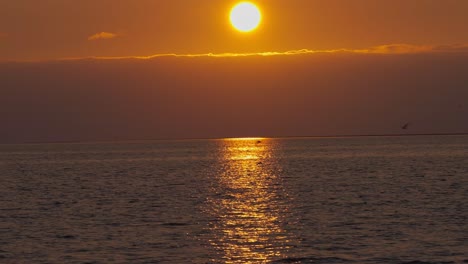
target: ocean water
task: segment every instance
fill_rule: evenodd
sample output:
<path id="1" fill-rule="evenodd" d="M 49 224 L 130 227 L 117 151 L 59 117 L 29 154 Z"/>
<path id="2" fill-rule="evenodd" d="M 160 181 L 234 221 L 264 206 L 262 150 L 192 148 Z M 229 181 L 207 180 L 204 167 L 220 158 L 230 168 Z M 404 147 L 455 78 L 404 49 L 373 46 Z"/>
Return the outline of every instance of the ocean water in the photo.
<path id="1" fill-rule="evenodd" d="M 416 136 L 410 137 L 310 138 L 284 139 L 239 139 L 67 144 L 0 145 L 0 263 L 414 263 L 468 263 L 468 136 Z"/>

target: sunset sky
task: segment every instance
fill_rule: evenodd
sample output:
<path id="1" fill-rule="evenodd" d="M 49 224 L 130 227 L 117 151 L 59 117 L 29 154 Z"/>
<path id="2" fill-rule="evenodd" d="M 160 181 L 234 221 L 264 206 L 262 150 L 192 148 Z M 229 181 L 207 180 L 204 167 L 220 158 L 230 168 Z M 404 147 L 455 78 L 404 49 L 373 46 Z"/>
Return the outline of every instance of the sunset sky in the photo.
<path id="1" fill-rule="evenodd" d="M 164 1 L 160 0 L 0 0 L 0 58 L 11 60 L 29 60 L 95 56 L 144 56 L 168 53 L 187 54 L 208 53 L 283 51 L 305 49 L 324 50 L 344 48 L 359 49 L 388 44 L 403 43 L 417 45 L 448 45 L 468 43 L 468 15 L 468 2 L 464 0 L 321 0 L 263 0 L 253 1 L 261 8 L 264 18 L 261 27 L 254 34 L 243 35 L 231 29 L 228 19 L 230 9 L 238 1 L 188 0 Z"/>
<path id="2" fill-rule="evenodd" d="M 237 32 L 230 24 L 229 11 L 239 1 L 187 0 L 0 0 L 0 143 L 48 141 L 258 136 L 292 136 L 419 133 L 459 133 L 468 131 L 468 0 L 266 0 L 251 1 L 261 9 L 263 19 L 259 27 L 250 33 Z M 410 131 L 401 131 L 401 124 L 411 122 Z"/>

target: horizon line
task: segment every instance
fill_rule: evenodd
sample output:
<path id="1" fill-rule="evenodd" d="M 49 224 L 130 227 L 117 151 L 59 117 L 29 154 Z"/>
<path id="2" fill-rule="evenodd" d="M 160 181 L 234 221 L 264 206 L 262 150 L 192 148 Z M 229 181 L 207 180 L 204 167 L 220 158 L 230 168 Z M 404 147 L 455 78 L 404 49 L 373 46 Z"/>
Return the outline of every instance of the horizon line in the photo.
<path id="1" fill-rule="evenodd" d="M 217 137 L 195 138 L 177 138 L 143 139 L 127 139 L 105 140 L 87 140 L 43 141 L 27 141 L 19 143 L 0 143 L 0 145 L 30 145 L 53 144 L 90 144 L 101 143 L 105 144 L 114 143 L 139 142 L 158 141 L 186 141 L 209 140 L 231 140 L 240 139 L 238 140 L 247 139 L 295 139 L 308 138 L 312 139 L 329 138 L 352 138 L 375 137 L 405 137 L 428 136 L 468 136 L 468 132 L 461 132 L 457 133 L 420 133 L 398 134 L 399 133 L 391 134 L 354 134 L 320 135 L 298 136 L 255 136 L 233 137 Z"/>

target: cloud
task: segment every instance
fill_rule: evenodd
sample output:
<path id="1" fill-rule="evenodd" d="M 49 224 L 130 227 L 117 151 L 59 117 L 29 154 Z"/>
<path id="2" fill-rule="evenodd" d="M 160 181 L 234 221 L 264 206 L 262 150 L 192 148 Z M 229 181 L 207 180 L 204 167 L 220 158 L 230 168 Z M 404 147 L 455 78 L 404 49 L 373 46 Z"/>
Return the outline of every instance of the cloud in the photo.
<path id="1" fill-rule="evenodd" d="M 468 52 L 468 44 L 460 44 L 456 45 L 443 45 L 437 46 L 433 48 L 434 51 L 447 52 Z"/>
<path id="2" fill-rule="evenodd" d="M 152 59 L 162 57 L 186 57 L 190 58 L 205 57 L 221 58 L 230 57 L 244 57 L 259 56 L 263 57 L 270 56 L 276 56 L 314 54 L 339 53 L 344 54 L 348 53 L 363 54 L 410 54 L 433 53 L 468 53 L 468 44 L 444 45 L 422 45 L 400 44 L 388 44 L 362 49 L 345 49 L 317 50 L 307 49 L 283 51 L 255 52 L 247 53 L 210 53 L 188 54 L 179 54 L 173 53 L 159 54 L 147 56 L 133 56 L 111 57 L 96 57 L 74 58 L 64 58 L 63 60 L 99 59 L 102 60 L 139 59 Z M 101 36 L 103 32 L 90 37 L 90 41 L 101 38 L 110 38 L 115 37 L 112 33 L 104 33 L 112 35 L 108 36 L 107 35 Z"/>
<path id="3" fill-rule="evenodd" d="M 360 52 L 367 53 L 388 54 L 395 54 L 416 53 L 420 53 L 429 52 L 433 51 L 434 47 L 432 46 L 419 45 L 403 44 L 387 44 L 389 45 L 384 45 L 372 47 L 365 50 L 360 51 Z"/>
<path id="4" fill-rule="evenodd" d="M 119 35 L 115 33 L 105 32 L 100 32 L 88 37 L 88 40 L 91 41 L 105 39 L 112 39 L 118 37 Z"/>
<path id="5" fill-rule="evenodd" d="M 369 53 L 384 54 L 398 54 L 419 53 L 425 53 L 448 52 L 468 52 L 468 44 L 446 45 L 422 45 L 400 44 L 390 44 L 388 45 L 383 45 L 370 48 L 366 50 L 362 50 L 357 52 Z"/>
<path id="6" fill-rule="evenodd" d="M 63 61 L 86 60 L 145 60 L 168 57 L 189 58 L 209 57 L 214 58 L 245 57 L 259 57 L 282 56 L 295 56 L 300 55 L 323 54 L 380 54 L 385 55 L 424 54 L 453 53 L 468 54 L 468 44 L 438 45 L 423 45 L 401 44 L 388 44 L 360 49 L 352 49 L 344 48 L 340 49 L 320 50 L 306 49 L 283 51 L 252 52 L 246 53 L 236 53 L 232 52 L 222 53 L 201 53 L 187 54 L 167 53 L 144 56 L 122 56 L 104 57 L 100 56 L 78 57 L 68 57 L 49 60 L 52 61 Z M 103 39 L 110 39 L 122 36 L 123 35 L 107 32 L 100 32 L 89 37 L 88 40 L 93 41 Z M 41 62 L 32 60 L 28 62 Z"/>

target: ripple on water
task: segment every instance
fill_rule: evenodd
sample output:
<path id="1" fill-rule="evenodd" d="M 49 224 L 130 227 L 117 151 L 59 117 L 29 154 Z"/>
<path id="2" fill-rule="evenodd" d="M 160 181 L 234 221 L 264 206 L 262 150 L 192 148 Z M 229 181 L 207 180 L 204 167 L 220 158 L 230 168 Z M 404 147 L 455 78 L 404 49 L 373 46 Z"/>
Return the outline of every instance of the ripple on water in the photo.
<path id="1" fill-rule="evenodd" d="M 0 262 L 5 263 L 298 263 L 416 264 L 427 263 L 468 263 L 467 251 L 468 231 L 465 223 L 468 218 L 468 181 L 466 163 L 468 159 L 468 137 L 452 137 L 290 139 L 174 141 L 104 144 L 0 145 L 0 172 L 2 183 L 0 191 Z"/>

